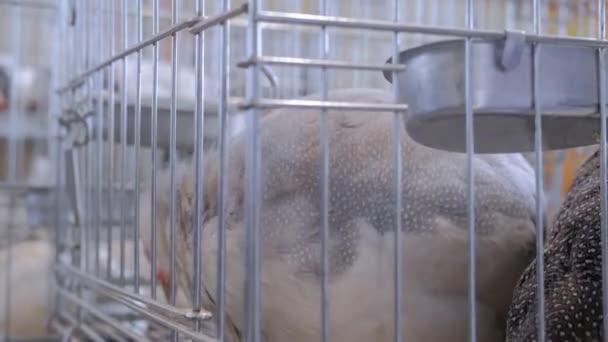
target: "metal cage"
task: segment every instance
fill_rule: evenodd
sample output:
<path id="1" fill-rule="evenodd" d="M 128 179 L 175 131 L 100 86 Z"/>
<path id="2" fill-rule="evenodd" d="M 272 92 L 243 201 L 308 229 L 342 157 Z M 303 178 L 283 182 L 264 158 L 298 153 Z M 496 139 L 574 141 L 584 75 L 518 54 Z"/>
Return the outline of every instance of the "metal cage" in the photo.
<path id="1" fill-rule="evenodd" d="M 0 333 L 6 340 L 186 341 L 482 341 L 506 338 L 506 306 L 526 267 L 536 267 L 533 335 L 536 341 L 566 341 L 546 323 L 551 305 L 547 306 L 544 249 L 580 164 L 599 147 L 601 178 L 606 176 L 605 2 L 601 0 L 343 0 L 100 0 L 0 1 L 0 94 L 10 99 L 5 109 L 0 101 L 0 161 L 1 230 Z M 32 309 L 44 299 L 43 334 L 34 333 L 20 308 L 30 292 Z M 605 254 L 607 186 L 600 184 L 602 258 Z M 592 337 L 601 338 L 608 318 L 602 317 Z M 37 254 L 26 244 L 45 242 L 44 252 Z M 607 294 L 598 305 L 608 310 Z M 27 283 L 47 292 L 34 293 Z M 595 276 L 605 277 L 604 266 Z"/>

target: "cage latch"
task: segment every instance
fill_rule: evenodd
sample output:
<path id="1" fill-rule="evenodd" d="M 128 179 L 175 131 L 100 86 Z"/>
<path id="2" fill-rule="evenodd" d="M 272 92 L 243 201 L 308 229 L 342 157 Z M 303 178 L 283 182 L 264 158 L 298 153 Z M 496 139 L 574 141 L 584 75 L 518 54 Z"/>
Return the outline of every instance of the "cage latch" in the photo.
<path id="1" fill-rule="evenodd" d="M 505 34 L 504 45 L 501 52 L 499 49 L 499 63 L 502 69 L 509 71 L 516 67 L 520 63 L 526 43 L 526 35 L 524 31 L 519 31 L 505 30 Z"/>

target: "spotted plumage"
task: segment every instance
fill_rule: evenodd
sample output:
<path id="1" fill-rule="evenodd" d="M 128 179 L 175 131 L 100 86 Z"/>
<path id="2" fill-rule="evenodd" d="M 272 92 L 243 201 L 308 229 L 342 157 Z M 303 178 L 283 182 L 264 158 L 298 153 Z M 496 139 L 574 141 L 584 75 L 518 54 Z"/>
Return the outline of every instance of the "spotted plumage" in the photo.
<path id="1" fill-rule="evenodd" d="M 546 340 L 550 342 L 583 341 L 587 342 L 601 341 L 603 334 L 602 328 L 601 251 L 600 196 L 599 158 L 597 151 L 581 167 L 558 214 L 554 227 L 545 246 L 544 252 Z M 537 341 L 537 288 L 536 265 L 533 261 L 527 268 L 517 285 L 508 317 L 507 328 L 507 341 L 520 342 Z"/>
<path id="2" fill-rule="evenodd" d="M 414 142 L 404 132 L 401 137 L 402 179 L 400 196 L 404 199 L 400 217 L 396 217 L 394 201 L 396 194 L 392 138 L 393 114 L 375 111 L 333 111 L 328 112 L 329 152 L 329 253 L 328 306 L 329 340 L 337 342 L 393 341 L 395 220 L 401 220 L 402 274 L 402 337 L 404 341 L 467 341 L 468 259 L 466 181 L 466 155 L 430 149 Z M 267 113 L 259 122 L 261 208 L 259 219 L 261 270 L 261 330 L 265 342 L 295 342 L 318 341 L 320 336 L 321 220 L 321 153 L 319 112 L 315 110 L 280 108 Z M 475 204 L 477 241 L 477 287 L 478 341 L 504 341 L 506 315 L 515 283 L 534 254 L 534 171 L 521 155 L 508 155 L 480 155 L 474 157 Z M 225 178 L 227 185 L 224 207 L 225 259 L 225 305 L 227 317 L 239 331 L 246 331 L 244 299 L 246 234 L 244 198 L 248 188 L 245 175 L 246 134 L 239 134 L 230 139 Z M 205 157 L 202 245 L 203 290 L 201 296 L 207 308 L 217 303 L 218 207 L 217 201 L 219 172 L 216 152 L 210 151 Z M 329 92 L 328 98 L 333 101 L 386 104 L 394 103 L 391 92 L 369 89 L 344 89 Z M 178 230 L 178 248 L 192 266 L 191 212 Z M 178 207 L 192 212 L 188 201 L 178 201 Z M 320 99 L 316 93 L 302 100 Z"/>

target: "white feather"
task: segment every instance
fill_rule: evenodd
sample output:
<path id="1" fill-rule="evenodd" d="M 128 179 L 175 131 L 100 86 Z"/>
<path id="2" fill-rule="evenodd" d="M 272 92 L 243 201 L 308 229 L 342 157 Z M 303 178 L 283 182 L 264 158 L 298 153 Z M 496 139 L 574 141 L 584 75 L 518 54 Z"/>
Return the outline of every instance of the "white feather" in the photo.
<path id="1" fill-rule="evenodd" d="M 367 111 L 333 112 L 329 111 L 331 196 L 335 196 L 330 214 L 344 229 L 328 241 L 330 249 L 345 248 L 335 258 L 338 267 L 346 261 L 354 261 L 337 272 L 330 270 L 329 289 L 329 340 L 339 342 L 391 341 L 393 332 L 394 234 L 392 228 L 376 224 L 394 217 L 394 190 L 391 136 L 393 117 L 390 113 Z M 318 340 L 320 335 L 320 281 L 311 271 L 319 266 L 319 185 L 320 156 L 318 111 L 282 108 L 268 113 L 260 121 L 261 168 L 263 196 L 261 218 L 262 246 L 261 296 L 262 330 L 265 342 L 302 341 Z M 466 155 L 429 149 L 414 142 L 403 131 L 401 140 L 403 163 L 403 186 L 409 197 L 403 199 L 403 210 L 409 215 L 401 235 L 402 255 L 402 332 L 405 341 L 467 341 L 468 247 L 466 223 Z M 515 282 L 533 256 L 535 201 L 534 172 L 521 154 L 474 156 L 475 188 L 482 200 L 475 203 L 484 221 L 477 234 L 477 278 L 478 340 L 497 341 L 504 338 L 504 320 Z M 244 328 L 245 232 L 243 204 L 245 181 L 244 151 L 248 143 L 241 133 L 231 143 L 227 174 L 229 187 L 226 200 L 226 308 L 229 322 L 242 332 Z M 208 153 L 205 163 L 205 216 L 202 259 L 206 301 L 216 304 L 217 226 L 216 197 L 219 174 L 215 153 Z M 363 88 L 330 92 L 330 100 L 369 103 L 392 103 L 392 94 Z M 181 246 L 191 246 L 189 222 L 182 222 L 180 232 Z M 192 193 L 192 173 L 183 182 L 183 193 Z M 426 200 L 428 207 L 415 207 Z M 319 99 L 317 94 L 305 99 Z"/>

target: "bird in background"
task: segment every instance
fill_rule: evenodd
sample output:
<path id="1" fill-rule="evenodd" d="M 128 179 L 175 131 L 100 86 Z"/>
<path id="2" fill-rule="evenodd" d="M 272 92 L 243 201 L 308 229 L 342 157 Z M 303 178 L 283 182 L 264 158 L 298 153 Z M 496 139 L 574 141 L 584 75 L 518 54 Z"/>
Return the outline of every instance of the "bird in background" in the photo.
<path id="1" fill-rule="evenodd" d="M 578 169 L 564 201 L 559 209 L 543 251 L 544 267 L 544 312 L 546 340 L 554 342 L 569 341 L 602 341 L 604 334 L 602 326 L 603 309 L 602 280 L 601 198 L 600 187 L 600 157 L 597 150 Z M 538 341 L 538 290 L 537 265 L 532 261 L 525 270 L 515 289 L 507 323 L 507 342 L 525 342 Z"/>
<path id="2" fill-rule="evenodd" d="M 39 229 L 30 232 L 29 237 L 13 244 L 0 249 L 0 336 L 7 334 L 12 338 L 18 338 L 23 339 L 48 337 L 53 336 L 48 329 L 47 323 L 52 314 L 52 305 L 53 265 L 55 254 L 53 241 L 49 234 Z M 10 259 L 10 266 L 7 266 Z"/>
<path id="3" fill-rule="evenodd" d="M 350 110 L 328 112 L 329 151 L 328 264 L 328 335 L 330 341 L 390 341 L 393 337 L 396 199 L 395 172 L 391 132 L 394 118 L 392 113 Z M 321 155 L 319 110 L 280 108 L 263 115 L 259 124 L 261 196 L 259 221 L 261 269 L 261 331 L 264 342 L 305 341 L 319 340 L 321 334 L 321 282 L 323 271 L 321 256 Z M 412 141 L 403 129 L 400 142 L 402 164 L 400 221 L 401 267 L 401 333 L 405 341 L 468 341 L 468 263 L 466 154 L 445 152 L 428 148 Z M 490 155 L 474 155 L 477 337 L 480 341 L 504 341 L 506 316 L 516 281 L 535 254 L 535 177 L 530 164 L 519 154 Z M 245 317 L 245 261 L 247 246 L 245 219 L 245 149 L 248 145 L 244 131 L 230 139 L 226 174 L 227 188 L 224 206 L 225 260 L 226 264 L 225 295 L 226 320 L 243 336 L 247 331 Z M 219 171 L 216 150 L 205 155 L 203 204 L 202 251 L 203 285 L 201 296 L 207 305 L 217 304 L 218 206 L 217 200 Z M 180 219 L 177 239 L 185 273 L 192 272 L 193 204 L 192 170 L 180 183 L 177 205 Z M 370 89 L 344 89 L 329 92 L 329 100 L 363 103 L 392 104 L 394 99 L 390 92 Z M 302 99 L 319 100 L 321 95 L 317 94 Z"/>

